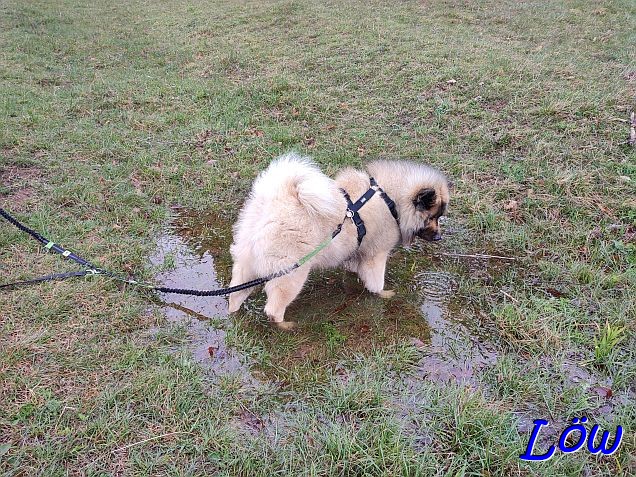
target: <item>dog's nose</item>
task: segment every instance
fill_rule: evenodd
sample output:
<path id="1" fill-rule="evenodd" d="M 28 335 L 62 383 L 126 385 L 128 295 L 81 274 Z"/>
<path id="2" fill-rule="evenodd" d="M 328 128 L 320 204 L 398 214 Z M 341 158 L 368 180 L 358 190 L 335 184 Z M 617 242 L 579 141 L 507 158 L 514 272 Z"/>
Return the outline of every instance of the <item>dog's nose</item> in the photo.
<path id="1" fill-rule="evenodd" d="M 433 241 L 438 241 L 442 240 L 442 237 L 440 233 L 436 233 L 433 237 Z"/>

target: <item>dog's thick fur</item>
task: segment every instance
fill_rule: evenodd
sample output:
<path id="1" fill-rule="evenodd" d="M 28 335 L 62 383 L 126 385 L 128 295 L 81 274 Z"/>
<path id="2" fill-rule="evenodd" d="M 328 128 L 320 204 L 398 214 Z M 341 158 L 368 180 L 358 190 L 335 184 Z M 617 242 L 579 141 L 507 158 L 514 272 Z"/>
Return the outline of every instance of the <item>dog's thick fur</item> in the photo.
<path id="1" fill-rule="evenodd" d="M 387 298 L 393 295 L 392 291 L 384 289 L 385 266 L 390 251 L 400 243 L 408 245 L 417 237 L 433 240 L 440 239 L 438 218 L 444 213 L 449 200 L 449 188 L 446 178 L 439 172 L 425 165 L 406 161 L 377 161 L 369 163 L 364 171 L 347 168 L 339 172 L 334 180 L 323 174 L 316 165 L 307 158 L 291 153 L 274 160 L 258 177 L 234 227 L 234 239 L 231 249 L 233 264 L 231 286 L 273 273 L 288 267 L 313 250 L 332 233 L 345 216 L 347 203 L 340 189 L 346 190 L 354 202 L 369 188 L 369 178 L 374 177 L 381 188 L 395 201 L 400 221 L 400 229 L 378 192 L 359 211 L 368 232 L 358 248 L 356 227 L 350 219 L 345 220 L 341 233 L 312 260 L 289 274 L 272 280 L 265 285 L 267 300 L 265 311 L 270 320 L 285 327 L 284 314 L 287 307 L 301 291 L 311 269 L 342 266 L 359 275 L 368 290 Z M 231 295 L 229 301 L 229 312 L 236 312 L 252 290 L 245 290 Z"/>

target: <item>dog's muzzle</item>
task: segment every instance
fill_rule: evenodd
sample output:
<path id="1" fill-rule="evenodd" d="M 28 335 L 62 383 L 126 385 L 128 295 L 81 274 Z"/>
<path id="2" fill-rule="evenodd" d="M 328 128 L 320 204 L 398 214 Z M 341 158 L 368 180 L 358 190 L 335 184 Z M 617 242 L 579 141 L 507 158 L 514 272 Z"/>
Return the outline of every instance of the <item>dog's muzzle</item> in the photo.
<path id="1" fill-rule="evenodd" d="M 433 231 L 429 229 L 419 229 L 416 235 L 418 236 L 418 237 L 428 241 L 438 241 L 442 240 L 442 236 L 439 231 Z"/>

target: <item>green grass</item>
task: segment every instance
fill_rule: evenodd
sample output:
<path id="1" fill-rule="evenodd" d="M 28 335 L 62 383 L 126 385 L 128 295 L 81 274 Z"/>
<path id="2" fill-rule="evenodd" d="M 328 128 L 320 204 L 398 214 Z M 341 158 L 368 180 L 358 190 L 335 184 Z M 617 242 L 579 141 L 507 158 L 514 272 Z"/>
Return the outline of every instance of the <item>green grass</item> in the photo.
<path id="1" fill-rule="evenodd" d="M 595 362 L 600 365 L 611 361 L 611 355 L 624 338 L 625 327 L 614 327 L 608 322 L 605 327 L 601 329 L 599 333 L 600 337 L 595 340 L 595 347 L 594 354 Z"/>
<path id="2" fill-rule="evenodd" d="M 50 283 L 0 294 L 0 472 L 4 475 L 616 475 L 636 474 L 636 296 L 636 151 L 626 145 L 628 113 L 636 107 L 636 7 L 631 0 L 522 2 L 494 1 L 315 2 L 292 0 L 90 3 L 5 0 L 0 5 L 0 203 L 40 232 L 104 266 L 151 278 L 146 259 L 174 204 L 204 212 L 223 209 L 232 220 L 255 175 L 275 156 L 292 149 L 311 154 L 328 173 L 380 156 L 405 157 L 435 165 L 452 177 L 455 187 L 449 214 L 454 232 L 443 246 L 398 253 L 389 264 L 388 278 L 403 300 L 386 312 L 396 317 L 416 301 L 417 274 L 430 269 L 460 277 L 448 308 L 460 332 L 494 348 L 497 361 L 476 369 L 469 384 L 424 378 L 420 359 L 427 351 L 426 333 L 415 326 L 394 336 L 379 315 L 372 315 L 370 339 L 354 343 L 356 316 L 350 309 L 326 316 L 314 305 L 307 334 L 283 334 L 264 326 L 255 310 L 227 325 L 227 342 L 259 379 L 247 383 L 231 372 L 212 381 L 192 359 L 183 328 L 166 328 L 164 317 L 143 292 L 100 279 Z M 624 426 L 624 443 L 611 458 L 558 453 L 550 462 L 527 464 L 518 459 L 529 438 L 528 420 L 546 417 L 558 430 L 583 413 L 606 429 Z M 7 224 L 0 226 L 0 268 L 2 283 L 71 268 Z M 491 262 L 483 269 L 439 255 L 440 251 L 514 256 L 517 260 L 499 269 Z M 390 306 L 361 295 L 364 311 Z M 219 277 L 226 279 L 229 263 L 221 251 Z M 597 395 L 595 384 L 612 388 L 611 398 Z M 328 287 L 335 303 L 340 303 L 341 286 Z M 423 349 L 409 345 L 408 336 L 421 336 Z M 302 345 L 313 347 L 301 357 L 290 357 Z"/>

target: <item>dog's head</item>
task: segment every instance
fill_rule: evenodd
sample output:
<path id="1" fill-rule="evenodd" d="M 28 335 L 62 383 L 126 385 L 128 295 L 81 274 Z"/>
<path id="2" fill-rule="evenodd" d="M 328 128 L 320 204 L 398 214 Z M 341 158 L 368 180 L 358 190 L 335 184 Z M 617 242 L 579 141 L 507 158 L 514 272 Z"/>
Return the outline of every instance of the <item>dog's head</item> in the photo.
<path id="1" fill-rule="evenodd" d="M 440 225 L 440 219 L 446 212 L 450 198 L 450 184 L 444 175 L 437 171 L 426 166 L 414 165 L 411 172 L 410 187 L 406 200 L 402 200 L 402 215 L 406 217 L 405 227 L 402 228 L 403 242 L 407 246 L 417 237 L 429 241 L 438 241 L 442 239 L 442 233 Z"/>
<path id="2" fill-rule="evenodd" d="M 417 162 L 400 160 L 394 161 L 386 160 L 372 161 L 368 166 L 368 170 L 378 181 L 380 185 L 396 203 L 398 210 L 402 240 L 402 244 L 408 246 L 418 237 L 429 241 L 439 241 L 442 237 L 440 226 L 440 219 L 446 212 L 450 197 L 450 185 L 446 177 L 440 172 L 426 165 Z"/>
<path id="3" fill-rule="evenodd" d="M 413 204 L 418 221 L 422 226 L 413 232 L 417 237 L 422 238 L 428 241 L 438 241 L 442 239 L 439 219 L 445 214 L 449 199 L 449 192 L 447 183 L 441 183 L 438 188 L 425 188 L 420 190 L 413 199 Z"/>

